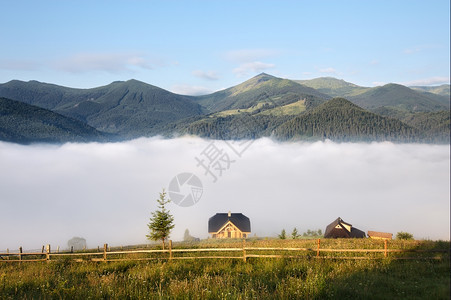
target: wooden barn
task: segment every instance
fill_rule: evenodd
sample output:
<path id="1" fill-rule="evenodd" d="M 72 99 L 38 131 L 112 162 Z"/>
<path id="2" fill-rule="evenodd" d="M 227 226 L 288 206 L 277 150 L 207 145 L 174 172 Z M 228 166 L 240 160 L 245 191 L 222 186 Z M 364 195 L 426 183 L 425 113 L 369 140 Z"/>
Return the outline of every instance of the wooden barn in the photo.
<path id="1" fill-rule="evenodd" d="M 374 239 L 392 239 L 393 234 L 391 233 L 380 232 L 372 231 L 368 231 L 368 237 Z"/>
<path id="2" fill-rule="evenodd" d="M 339 217 L 334 221 L 327 226 L 325 231 L 324 238 L 365 238 L 366 236 L 365 232 L 362 231 L 354 227 L 353 228 L 351 224 L 345 222 Z"/>
<path id="3" fill-rule="evenodd" d="M 226 213 L 218 213 L 209 219 L 208 224 L 208 231 L 212 236 L 212 238 L 247 238 L 251 231 L 250 221 L 248 217 L 247 217 L 241 213 L 233 213 L 230 212 Z"/>

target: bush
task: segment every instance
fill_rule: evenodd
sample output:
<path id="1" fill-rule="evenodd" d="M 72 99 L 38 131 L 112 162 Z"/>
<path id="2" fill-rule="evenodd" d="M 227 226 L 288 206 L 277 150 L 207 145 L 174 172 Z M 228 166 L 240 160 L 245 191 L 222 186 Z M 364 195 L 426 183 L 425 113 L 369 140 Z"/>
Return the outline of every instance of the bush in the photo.
<path id="1" fill-rule="evenodd" d="M 403 231 L 396 233 L 396 239 L 401 240 L 413 240 L 413 234 L 406 232 L 401 232 Z"/>

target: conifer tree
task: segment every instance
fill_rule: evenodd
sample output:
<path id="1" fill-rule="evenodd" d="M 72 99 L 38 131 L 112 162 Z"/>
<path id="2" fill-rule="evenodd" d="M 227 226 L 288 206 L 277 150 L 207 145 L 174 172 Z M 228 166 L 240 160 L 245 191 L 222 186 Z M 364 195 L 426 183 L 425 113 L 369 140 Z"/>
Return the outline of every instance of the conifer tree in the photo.
<path id="1" fill-rule="evenodd" d="M 294 228 L 291 234 L 292 235 L 292 239 L 297 239 L 299 236 L 297 228 Z"/>
<path id="2" fill-rule="evenodd" d="M 170 213 L 170 211 L 166 209 L 165 205 L 169 204 L 171 199 L 166 199 L 166 193 L 164 189 L 160 194 L 160 198 L 157 200 L 159 209 L 151 213 L 150 223 L 148 223 L 149 233 L 146 237 L 151 240 L 157 241 L 161 239 L 163 249 L 165 248 L 164 241 L 169 237 L 171 230 L 175 227 L 174 221 L 174 217 Z"/>
<path id="3" fill-rule="evenodd" d="M 286 232 L 284 228 L 281 233 L 280 235 L 279 233 L 279 238 L 282 239 L 286 239 Z"/>

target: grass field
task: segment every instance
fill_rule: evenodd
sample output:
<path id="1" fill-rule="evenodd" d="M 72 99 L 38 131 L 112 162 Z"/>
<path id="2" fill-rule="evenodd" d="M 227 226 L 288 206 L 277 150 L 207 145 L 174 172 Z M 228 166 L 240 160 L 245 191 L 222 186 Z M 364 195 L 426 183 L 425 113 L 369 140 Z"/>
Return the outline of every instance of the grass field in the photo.
<path id="1" fill-rule="evenodd" d="M 444 255 L 442 260 L 394 260 L 390 259 L 366 260 L 315 259 L 307 257 L 294 259 L 286 258 L 248 258 L 246 263 L 239 259 L 205 259 L 173 261 L 160 260 L 141 262 L 87 262 L 78 263 L 68 260 L 26 263 L 0 263 L 0 299 L 449 299 L 450 291 L 450 264 L 448 255 Z M 323 246 L 338 248 L 380 248 L 381 243 L 363 239 L 361 240 L 335 240 L 325 241 Z M 261 240 L 246 242 L 250 246 L 285 247 L 315 245 L 315 240 Z M 390 248 L 419 249 L 449 249 L 449 242 L 405 242 L 391 241 Z M 234 247 L 241 245 L 241 241 L 217 242 L 209 240 L 198 243 L 197 247 Z M 174 248 L 181 247 L 192 247 L 197 245 L 174 244 Z"/>

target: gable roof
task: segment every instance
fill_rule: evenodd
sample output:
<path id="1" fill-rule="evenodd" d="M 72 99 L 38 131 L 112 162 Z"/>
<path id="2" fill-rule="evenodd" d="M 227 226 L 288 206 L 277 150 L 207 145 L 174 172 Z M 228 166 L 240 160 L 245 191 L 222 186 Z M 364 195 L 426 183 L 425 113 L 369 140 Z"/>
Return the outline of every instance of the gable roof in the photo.
<path id="1" fill-rule="evenodd" d="M 327 226 L 326 229 L 324 236 L 325 238 L 334 237 L 342 237 L 357 238 L 361 238 L 366 237 L 366 233 L 356 228 L 352 227 L 352 225 L 346 222 L 345 222 L 339 217 Z M 350 231 L 343 225 L 348 225 L 351 229 Z M 334 228 L 338 225 L 340 225 L 341 229 Z"/>
<path id="2" fill-rule="evenodd" d="M 392 233 L 380 232 L 372 231 L 368 231 L 368 235 L 369 237 L 378 238 L 388 239 L 392 239 L 393 234 Z"/>
<path id="3" fill-rule="evenodd" d="M 208 224 L 208 232 L 213 233 L 218 231 L 230 220 L 237 228 L 243 232 L 251 232 L 250 219 L 241 213 L 231 213 L 229 218 L 228 213 L 217 213 L 209 219 Z"/>

